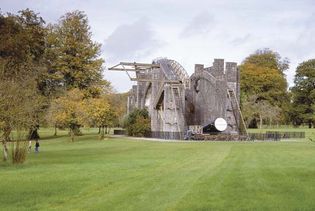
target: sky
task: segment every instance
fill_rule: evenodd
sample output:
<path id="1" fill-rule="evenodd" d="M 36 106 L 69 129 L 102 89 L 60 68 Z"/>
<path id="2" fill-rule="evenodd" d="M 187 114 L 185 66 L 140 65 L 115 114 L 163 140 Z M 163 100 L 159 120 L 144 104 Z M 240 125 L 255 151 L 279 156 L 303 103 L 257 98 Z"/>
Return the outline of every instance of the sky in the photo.
<path id="1" fill-rule="evenodd" d="M 222 58 L 228 61 L 240 63 L 249 55 L 259 49 L 268 48 L 279 53 L 283 58 L 287 57 L 290 61 L 290 69 L 285 72 L 289 85 L 292 86 L 296 68 L 299 63 L 309 59 L 315 58 L 315 0 L 188 0 L 71 0 L 0 0 L 1 13 L 9 12 L 14 13 L 22 9 L 29 8 L 40 14 L 46 22 L 56 23 L 61 16 L 67 12 L 75 10 L 81 10 L 87 14 L 93 35 L 93 40 L 102 44 L 102 56 L 105 61 L 105 66 L 104 78 L 111 81 L 115 91 L 124 92 L 129 90 L 133 84 L 125 73 L 109 71 L 106 69 L 122 61 L 151 63 L 155 58 L 164 57 L 178 61 L 190 75 L 194 70 L 194 64 L 203 64 L 210 67 L 214 58 Z"/>

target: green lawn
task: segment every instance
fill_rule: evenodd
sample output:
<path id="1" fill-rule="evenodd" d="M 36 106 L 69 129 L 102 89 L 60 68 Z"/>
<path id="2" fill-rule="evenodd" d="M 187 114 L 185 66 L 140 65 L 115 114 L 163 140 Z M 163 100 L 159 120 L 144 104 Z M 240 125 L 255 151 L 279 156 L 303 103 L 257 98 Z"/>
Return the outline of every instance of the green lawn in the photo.
<path id="1" fill-rule="evenodd" d="M 62 132 L 58 138 L 47 137 L 52 131 L 41 130 L 42 136 L 46 137 L 41 143 L 40 154 L 30 153 L 25 164 L 15 166 L 10 163 L 5 164 L 0 160 L 0 210 L 210 210 L 315 210 L 315 143 L 309 141 L 271 142 L 200 142 L 174 143 L 141 141 L 118 138 L 99 141 L 96 135 L 91 134 L 94 130 L 88 131 L 90 134 L 79 137 L 75 143 L 68 142 L 69 138 L 65 136 L 66 132 Z"/>

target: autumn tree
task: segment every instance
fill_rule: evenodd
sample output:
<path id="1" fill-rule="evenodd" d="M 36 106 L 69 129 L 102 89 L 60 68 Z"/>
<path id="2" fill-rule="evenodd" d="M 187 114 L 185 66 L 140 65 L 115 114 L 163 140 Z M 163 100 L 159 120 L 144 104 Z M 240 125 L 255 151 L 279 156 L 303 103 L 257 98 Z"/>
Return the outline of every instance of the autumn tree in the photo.
<path id="1" fill-rule="evenodd" d="M 19 133 L 30 128 L 38 124 L 39 119 L 38 116 L 43 107 L 43 102 L 41 96 L 38 91 L 38 82 L 45 70 L 43 62 L 43 56 L 45 48 L 45 32 L 43 19 L 32 11 L 27 9 L 20 11 L 18 15 L 8 14 L 0 14 L 0 103 L 0 117 L 2 136 L 2 140 L 4 151 L 4 160 L 7 160 L 7 142 L 10 138 L 11 131 L 15 130 Z M 22 153 L 24 152 L 19 150 L 19 146 L 13 148 Z M 12 154 L 22 158 L 19 153 Z M 23 162 L 23 159 L 17 162 Z M 15 157 L 12 158 L 14 162 Z"/>
<path id="2" fill-rule="evenodd" d="M 54 96 L 62 96 L 63 90 L 70 91 L 74 89 L 79 89 L 84 96 L 84 101 L 91 101 L 90 107 L 97 106 L 100 99 L 101 95 L 108 94 L 110 93 L 112 89 L 110 83 L 102 78 L 103 64 L 104 60 L 100 58 L 101 46 L 100 44 L 92 41 L 90 28 L 87 17 L 82 11 L 73 11 L 66 14 L 60 18 L 58 24 L 48 26 L 47 43 L 48 46 L 46 52 L 47 62 L 49 71 L 47 73 L 47 80 L 42 84 L 48 91 L 48 93 L 60 93 Z M 55 119 L 55 123 L 52 122 L 55 126 L 60 127 L 64 121 L 64 116 L 55 116 L 59 118 L 50 118 L 51 120 Z M 54 108 L 57 112 L 60 106 L 55 104 L 51 106 L 50 113 L 53 113 Z M 91 115 L 89 122 L 95 121 L 90 111 L 94 109 L 87 109 Z M 99 110 L 93 110 L 97 113 Z M 93 104 L 95 102 L 97 105 Z M 106 107 L 106 102 L 104 106 Z"/>
<path id="3" fill-rule="evenodd" d="M 64 104 L 58 104 L 58 100 L 59 101 L 61 100 L 55 99 L 51 102 L 46 114 L 46 123 L 49 125 L 54 127 L 54 136 L 57 136 L 57 129 L 63 129 L 68 128 L 67 121 L 67 116 L 64 112 Z"/>
<path id="4" fill-rule="evenodd" d="M 61 17 L 58 24 L 48 26 L 46 58 L 47 58 L 48 71 L 46 76 L 47 80 L 43 82 L 43 86 L 48 90 L 54 91 L 61 87 L 67 90 L 78 88 L 85 91 L 92 96 L 96 96 L 101 93 L 103 88 L 107 88 L 111 85 L 106 81 L 102 80 L 102 65 L 104 60 L 100 58 L 101 44 L 92 41 L 92 35 L 87 16 L 81 11 L 73 11 L 75 12 L 70 12 Z"/>
<path id="5" fill-rule="evenodd" d="M 94 121 L 99 121 L 94 118 L 100 110 L 101 106 L 98 104 L 102 98 L 103 95 L 111 93 L 112 89 L 110 83 L 102 78 L 103 64 L 104 60 L 100 58 L 101 48 L 101 44 L 92 41 L 92 35 L 87 16 L 81 11 L 73 11 L 66 14 L 60 18 L 58 23 L 54 25 L 48 25 L 47 30 L 47 48 L 45 53 L 48 69 L 46 79 L 42 85 L 52 97 L 60 97 L 57 100 L 63 99 L 63 93 L 71 93 L 71 90 L 79 90 L 83 94 L 82 103 L 91 102 L 87 106 L 92 108 L 84 110 L 90 114 L 90 119 L 85 118 L 85 123 L 89 124 Z M 58 110 L 65 110 L 63 104 L 59 105 L 54 100 L 49 111 L 50 122 L 56 127 L 65 127 L 65 116 L 63 112 L 58 112 Z M 81 124 L 77 124 L 76 131 L 77 133 Z M 55 117 L 53 113 L 59 113 Z M 105 103 L 102 109 L 108 104 Z M 98 109 L 91 109 L 95 107 Z"/>
<path id="6" fill-rule="evenodd" d="M 86 110 L 84 100 L 84 94 L 78 89 L 73 89 L 66 92 L 63 96 L 59 97 L 52 101 L 50 108 L 49 107 L 47 118 L 50 123 L 52 123 L 58 127 L 67 128 L 69 129 L 69 133 L 73 142 L 76 135 L 80 135 L 80 129 L 79 131 L 80 126 L 85 124 L 86 113 L 85 112 Z"/>
<path id="7" fill-rule="evenodd" d="M 295 85 L 291 88 L 292 96 L 292 106 L 290 111 L 291 115 L 291 119 L 294 125 L 300 125 L 304 123 L 308 124 L 309 128 L 315 127 L 315 59 L 311 59 L 300 64 L 299 64 L 296 70 L 296 73 L 294 81 Z"/>
<path id="8" fill-rule="evenodd" d="M 282 58 L 279 53 L 273 51 L 267 48 L 263 49 L 260 49 L 256 50 L 256 52 L 245 59 L 244 63 L 249 63 L 258 66 L 267 68 L 272 69 L 278 70 L 280 74 L 281 73 L 284 74 L 284 73 L 288 68 L 289 70 L 289 62 L 288 58 Z"/>
<path id="9" fill-rule="evenodd" d="M 281 59 L 279 54 L 268 49 L 258 50 L 253 54 L 246 58 L 240 66 L 241 82 L 240 80 L 242 96 L 241 94 L 242 111 L 246 113 L 246 110 L 251 97 L 255 95 L 255 100 L 254 104 L 260 105 L 259 103 L 260 101 L 267 102 L 272 109 L 276 110 L 281 109 L 281 115 L 283 120 L 285 113 L 283 112 L 289 104 L 289 100 L 287 92 L 287 82 L 285 78 L 284 71 L 289 68 L 289 63 L 287 59 Z M 258 114 L 259 121 L 254 122 L 262 122 L 262 120 Z M 257 118 L 257 115 L 253 115 L 251 119 Z"/>
<path id="10" fill-rule="evenodd" d="M 110 103 L 107 97 L 101 96 L 103 97 L 96 98 L 92 98 L 88 99 L 85 101 L 86 105 L 87 115 L 87 120 L 91 126 L 96 126 L 100 128 L 100 139 L 103 139 L 106 133 L 107 135 L 108 131 L 108 128 L 113 127 L 118 117 L 117 111 L 115 109 Z"/>
<path id="11" fill-rule="evenodd" d="M 27 80 L 24 84 L 10 81 L 7 81 L 0 83 L 0 129 L 3 133 L 2 138 L 4 160 L 8 160 L 8 153 L 7 142 L 10 141 L 10 137 L 11 131 L 15 130 L 15 136 L 13 136 L 14 140 L 18 142 L 20 141 L 24 141 L 26 137 L 26 132 L 32 127 L 38 123 L 36 118 L 34 118 L 38 113 L 41 110 L 44 99 L 37 92 L 38 90 L 35 83 Z M 21 160 L 22 163 L 24 160 Z M 13 159 L 14 162 L 14 156 Z"/>
<path id="12" fill-rule="evenodd" d="M 127 112 L 127 104 L 128 92 L 124 93 L 112 93 L 107 95 L 112 109 L 114 109 L 116 114 L 117 114 L 117 117 L 114 122 L 114 126 L 122 127 L 125 116 Z"/>

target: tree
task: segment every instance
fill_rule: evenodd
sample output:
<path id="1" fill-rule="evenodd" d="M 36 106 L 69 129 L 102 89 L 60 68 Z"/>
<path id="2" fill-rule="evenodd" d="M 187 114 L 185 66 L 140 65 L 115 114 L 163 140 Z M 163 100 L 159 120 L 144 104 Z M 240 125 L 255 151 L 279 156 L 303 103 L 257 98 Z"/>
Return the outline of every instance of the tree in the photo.
<path id="1" fill-rule="evenodd" d="M 15 130 L 19 133 L 32 127 L 38 124 L 38 116 L 43 106 L 43 100 L 38 92 L 37 83 L 41 76 L 44 70 L 43 61 L 43 55 L 45 47 L 44 39 L 45 35 L 44 23 L 43 19 L 32 11 L 27 9 L 19 12 L 19 15 L 8 14 L 6 15 L 0 14 L 0 102 L 0 117 L 2 136 L 2 140 L 4 152 L 4 160 L 7 160 L 8 156 L 6 143 L 10 140 L 11 131 Z M 13 153 L 13 155 L 19 157 L 17 161 L 14 156 L 12 161 L 23 162 L 25 157 L 20 155 L 26 151 L 19 150 L 20 144 L 17 144 L 14 149 L 17 153 Z M 20 141 L 19 137 L 16 141 Z"/>
<path id="2" fill-rule="evenodd" d="M 262 127 L 264 121 L 269 123 L 269 125 L 271 125 L 273 121 L 279 122 L 280 118 L 280 114 L 281 110 L 279 107 L 271 105 L 268 101 L 265 100 L 257 101 L 257 96 L 253 95 L 246 99 L 243 103 L 243 113 L 244 119 L 247 124 L 248 127 L 256 127 L 257 122 L 259 122 L 259 128 L 263 128 Z"/>
<path id="3" fill-rule="evenodd" d="M 112 127 L 114 125 L 115 121 L 117 118 L 117 114 L 109 102 L 106 97 L 101 97 L 99 98 L 92 98 L 88 99 L 84 102 L 88 105 L 86 105 L 87 113 L 87 121 L 88 119 L 90 125 L 99 127 L 100 129 L 100 139 L 103 139 L 108 127 Z"/>
<path id="4" fill-rule="evenodd" d="M 61 100 L 55 99 L 56 100 L 52 100 L 46 114 L 46 120 L 48 124 L 49 125 L 53 126 L 55 131 L 54 132 L 54 136 L 57 136 L 57 128 L 62 129 L 68 128 L 67 121 L 67 116 L 64 112 L 64 104 L 58 104 L 58 100 L 59 101 Z"/>
<path id="5" fill-rule="evenodd" d="M 128 135 L 133 136 L 144 136 L 149 132 L 151 131 L 150 122 L 151 122 L 150 119 L 148 111 L 145 109 L 136 109 L 128 115 L 125 121 L 125 127 L 127 130 Z"/>
<path id="6" fill-rule="evenodd" d="M 19 136 L 15 136 L 15 141 L 23 141 L 27 134 L 22 135 L 22 133 L 37 124 L 37 118 L 33 118 L 35 117 L 42 106 L 43 98 L 37 93 L 38 91 L 35 83 L 27 79 L 24 84 L 13 81 L 8 81 L 0 83 L 0 129 L 3 133 L 2 141 L 4 153 L 4 160 L 8 160 L 8 152 L 6 144 L 10 139 L 11 130 L 15 130 Z"/>
<path id="7" fill-rule="evenodd" d="M 87 91 L 91 95 L 95 96 L 100 94 L 102 87 L 108 88 L 111 85 L 106 81 L 102 80 L 102 69 L 103 59 L 99 58 L 100 55 L 101 45 L 91 40 L 91 34 L 87 17 L 82 11 L 75 11 L 68 13 L 61 17 L 58 24 L 48 26 L 47 45 L 46 56 L 48 65 L 47 80 L 43 82 L 43 86 L 50 90 L 56 90 L 60 86 L 67 90 L 78 88 Z"/>
<path id="8" fill-rule="evenodd" d="M 43 56 L 45 49 L 45 32 L 44 25 L 45 23 L 43 19 L 32 11 L 27 9 L 28 10 L 19 11 L 19 15 L 7 14 L 6 16 L 0 13 L 0 44 L 1 42 L 0 48 L 1 64 L 3 68 L 1 70 L 2 77 L 9 79 L 24 77 L 26 75 L 33 76 L 34 80 L 38 80 L 38 78 L 43 71 Z"/>
<path id="9" fill-rule="evenodd" d="M 108 99 L 112 109 L 114 109 L 116 114 L 117 114 L 117 117 L 114 122 L 114 126 L 122 127 L 123 123 L 127 110 L 127 104 L 128 92 L 126 93 L 112 93 L 107 95 L 108 97 Z"/>
<path id="10" fill-rule="evenodd" d="M 281 110 L 280 115 L 284 120 L 285 115 L 285 111 L 287 108 L 289 103 L 289 99 L 287 91 L 287 83 L 285 78 L 284 71 L 289 68 L 289 63 L 287 59 L 282 60 L 279 54 L 268 49 L 258 50 L 253 54 L 246 58 L 240 66 L 241 83 L 241 103 L 242 111 L 246 113 L 246 106 L 248 106 L 248 102 L 244 103 L 253 96 L 255 96 L 255 100 L 254 104 L 258 104 L 253 107 L 260 107 L 268 102 L 268 103 L 273 110 Z M 254 122 L 258 122 L 255 118 L 258 118 L 257 115 L 252 114 L 254 115 L 250 118 Z M 259 122 L 262 123 L 262 119 L 259 118 Z M 262 101 L 265 103 L 258 103 Z"/>
<path id="11" fill-rule="evenodd" d="M 293 124 L 297 125 L 301 125 L 303 123 L 307 123 L 310 128 L 315 126 L 315 115 L 314 117 L 315 111 L 314 107 L 315 101 L 315 59 L 310 59 L 310 60 L 303 62 L 299 64 L 296 70 L 295 80 L 294 81 L 295 85 L 291 88 L 292 96 L 292 105 L 291 109 L 292 119 Z"/>
<path id="12" fill-rule="evenodd" d="M 286 58 L 282 59 L 279 53 L 273 51 L 267 48 L 263 49 L 260 49 L 256 50 L 256 52 L 245 59 L 245 63 L 249 63 L 254 65 L 271 69 L 279 70 L 278 71 L 283 74 L 287 69 L 289 69 L 289 62 L 288 58 Z"/>
<path id="13" fill-rule="evenodd" d="M 6 160 L 8 154 L 7 145 L 12 130 L 27 131 L 37 130 L 44 112 L 49 108 L 47 116 L 49 121 L 56 127 L 69 127 L 72 140 L 79 132 L 80 125 L 86 124 L 86 102 L 90 99 L 95 101 L 112 92 L 111 84 L 102 78 L 102 65 L 104 61 L 99 57 L 101 45 L 92 41 L 90 29 L 86 15 L 81 10 L 68 13 L 61 17 L 58 24 L 45 26 L 44 20 L 37 14 L 28 9 L 20 11 L 18 15 L 0 13 L 0 129 Z M 101 124 L 108 126 L 113 125 L 117 118 L 117 110 L 109 108 L 106 114 L 106 123 Z M 106 106 L 106 104 L 98 107 Z"/>
<path id="14" fill-rule="evenodd" d="M 112 88 L 109 82 L 102 79 L 102 64 L 104 63 L 103 59 L 99 58 L 101 49 L 101 45 L 92 41 L 90 29 L 87 16 L 82 11 L 73 11 L 62 16 L 57 24 L 53 25 L 48 25 L 47 30 L 47 48 L 45 53 L 48 69 L 46 76 L 46 80 L 43 81 L 42 85 L 52 98 L 56 98 L 50 107 L 48 116 L 49 122 L 53 124 L 55 128 L 60 127 L 69 127 L 69 122 L 71 118 L 73 122 L 77 121 L 78 115 L 65 115 L 71 113 L 75 113 L 78 111 L 70 111 L 71 107 L 60 101 L 67 101 L 66 96 L 71 95 L 71 90 L 77 90 L 74 92 L 80 92 L 81 119 L 79 124 L 71 124 L 76 128 L 69 130 L 77 133 L 81 124 L 96 124 L 102 122 L 96 116 L 103 112 L 107 109 L 107 102 L 103 105 L 99 104 L 103 99 L 103 95 L 111 93 Z M 91 115 L 88 117 L 82 114 L 87 112 Z M 70 101 L 78 101 L 71 98 L 69 98 Z M 63 96 L 64 92 L 67 95 Z"/>
<path id="15" fill-rule="evenodd" d="M 57 98 L 53 100 L 50 107 L 48 111 L 48 118 L 50 123 L 52 123 L 58 127 L 69 128 L 69 133 L 71 137 L 71 141 L 74 141 L 75 136 L 80 134 L 80 125 L 84 125 L 86 117 L 86 110 L 84 100 L 84 94 L 78 89 L 73 89 L 68 91 L 61 97 Z"/>
<path id="16" fill-rule="evenodd" d="M 101 45 L 92 41 L 90 29 L 87 16 L 82 11 L 75 11 L 66 14 L 60 18 L 59 23 L 54 25 L 48 25 L 47 41 L 46 58 L 48 69 L 46 76 L 46 80 L 43 81 L 42 85 L 49 94 L 53 97 L 60 97 L 60 100 L 65 100 L 63 94 L 65 91 L 69 93 L 75 89 L 83 95 L 81 107 L 87 99 L 98 98 L 106 93 L 110 93 L 112 89 L 110 83 L 107 81 L 102 79 L 102 64 L 104 63 L 103 59 L 99 58 L 100 55 Z M 56 99 L 50 108 L 48 118 L 55 127 L 69 127 L 69 117 L 63 112 L 67 106 L 63 104 L 58 105 Z M 75 130 L 70 130 L 78 133 L 80 124 L 77 124 Z M 82 120 L 85 119 L 81 115 Z M 59 115 L 54 115 L 56 113 Z"/>

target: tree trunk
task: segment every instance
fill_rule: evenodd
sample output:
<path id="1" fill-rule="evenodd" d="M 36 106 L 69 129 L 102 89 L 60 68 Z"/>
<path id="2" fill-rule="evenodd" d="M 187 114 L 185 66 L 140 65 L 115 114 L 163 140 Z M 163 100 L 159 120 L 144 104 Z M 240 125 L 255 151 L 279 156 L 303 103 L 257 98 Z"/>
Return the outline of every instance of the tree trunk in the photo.
<path id="1" fill-rule="evenodd" d="M 101 132 L 101 127 L 99 126 L 98 134 L 102 133 Z"/>
<path id="2" fill-rule="evenodd" d="M 57 136 L 57 126 L 55 124 L 54 129 L 54 136 Z"/>
<path id="3" fill-rule="evenodd" d="M 75 135 L 73 129 L 70 128 L 70 133 L 71 141 L 74 142 L 74 139 Z"/>
<path id="4" fill-rule="evenodd" d="M 263 122 L 262 117 L 263 116 L 259 115 L 259 122 L 260 120 L 259 128 L 262 129 Z"/>
<path id="5" fill-rule="evenodd" d="M 309 120 L 308 125 L 309 129 L 313 128 L 312 127 L 312 122 L 310 121 Z"/>
<path id="6" fill-rule="evenodd" d="M 10 141 L 10 135 L 12 130 L 11 127 L 7 126 L 5 126 L 3 132 L 4 130 L 3 137 L 3 142 L 2 140 L 3 148 L 3 160 L 6 161 L 7 161 L 8 157 L 8 153 L 7 142 Z"/>
<path id="7" fill-rule="evenodd" d="M 100 140 L 102 140 L 103 139 L 105 135 L 104 136 L 105 131 L 104 130 L 104 126 L 101 126 L 100 129 Z"/>
<path id="8" fill-rule="evenodd" d="M 3 140 L 2 142 L 3 146 L 3 161 L 7 161 L 8 159 L 8 153 L 7 142 Z"/>

